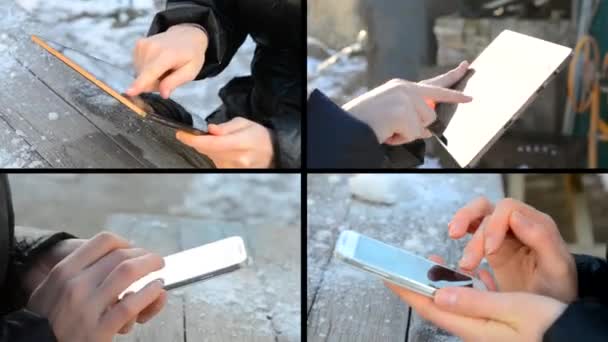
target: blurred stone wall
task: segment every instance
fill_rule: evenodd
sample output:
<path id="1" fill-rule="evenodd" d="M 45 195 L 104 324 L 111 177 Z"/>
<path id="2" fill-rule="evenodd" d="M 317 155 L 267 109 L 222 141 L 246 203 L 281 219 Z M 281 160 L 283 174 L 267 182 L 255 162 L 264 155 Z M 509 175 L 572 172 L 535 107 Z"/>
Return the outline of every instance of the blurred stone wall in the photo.
<path id="1" fill-rule="evenodd" d="M 359 4 L 361 0 L 336 0 L 332 1 L 322 0 L 307 0 L 307 13 L 308 35 L 321 40 L 328 46 L 335 50 L 340 49 L 354 42 L 359 31 L 364 27 L 358 12 Z"/>
<path id="2" fill-rule="evenodd" d="M 437 65 L 444 66 L 453 66 L 465 59 L 471 61 L 481 53 L 503 30 L 508 29 L 563 45 L 572 46 L 576 37 L 576 33 L 569 20 L 530 20 L 513 18 L 497 19 L 487 18 L 469 19 L 453 16 L 448 16 L 436 19 L 434 31 L 438 43 L 437 60 Z"/>
<path id="3" fill-rule="evenodd" d="M 396 77 L 414 80 L 418 79 L 418 73 L 421 66 L 434 63 L 436 46 L 432 30 L 435 17 L 455 12 L 459 2 L 439 0 L 308 0 L 308 35 L 320 39 L 331 48 L 338 49 L 353 43 L 356 39 L 357 33 L 362 29 L 368 30 L 369 36 L 367 56 L 369 65 L 367 80 L 368 86 L 372 87 Z"/>

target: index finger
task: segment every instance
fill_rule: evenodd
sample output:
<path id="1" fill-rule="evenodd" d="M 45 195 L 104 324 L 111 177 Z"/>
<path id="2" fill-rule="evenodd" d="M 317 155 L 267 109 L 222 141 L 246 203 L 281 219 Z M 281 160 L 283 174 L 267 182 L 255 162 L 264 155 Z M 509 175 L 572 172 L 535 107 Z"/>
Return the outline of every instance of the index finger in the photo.
<path id="1" fill-rule="evenodd" d="M 451 222 L 448 224 L 449 236 L 454 239 L 462 238 L 467 232 L 473 233 L 476 231 L 484 217 L 490 215 L 494 209 L 492 204 L 486 197 L 479 197 L 466 205 L 466 206 L 458 210 L 454 215 Z"/>
<path id="2" fill-rule="evenodd" d="M 161 57 L 157 58 L 151 63 L 147 66 L 143 66 L 143 70 L 134 81 L 126 92 L 126 94 L 130 96 L 134 96 L 138 95 L 146 89 L 151 88 L 155 83 L 161 79 L 163 75 L 173 67 L 173 62 L 170 58 L 162 57 L 162 54 Z"/>
<path id="3" fill-rule="evenodd" d="M 496 208 L 488 220 L 486 228 L 484 232 L 484 240 L 485 250 L 487 255 L 491 254 L 499 248 L 503 241 L 510 227 L 509 222 L 511 214 L 516 210 L 536 220 L 543 220 L 542 213 L 522 202 L 509 198 L 507 198 L 499 202 L 496 206 Z"/>
<path id="4" fill-rule="evenodd" d="M 472 101 L 472 97 L 466 95 L 459 91 L 450 89 L 443 88 L 427 84 L 416 84 L 415 88 L 419 95 L 427 99 L 430 99 L 437 102 L 452 103 L 467 103 Z"/>
<path id="5" fill-rule="evenodd" d="M 102 257 L 117 249 L 127 248 L 130 246 L 128 241 L 114 234 L 106 232 L 101 232 L 89 240 L 84 243 L 73 252 L 60 261 L 56 265 L 50 273 L 49 278 L 54 278 L 59 273 L 66 279 L 70 279 L 71 277 L 94 263 Z"/>

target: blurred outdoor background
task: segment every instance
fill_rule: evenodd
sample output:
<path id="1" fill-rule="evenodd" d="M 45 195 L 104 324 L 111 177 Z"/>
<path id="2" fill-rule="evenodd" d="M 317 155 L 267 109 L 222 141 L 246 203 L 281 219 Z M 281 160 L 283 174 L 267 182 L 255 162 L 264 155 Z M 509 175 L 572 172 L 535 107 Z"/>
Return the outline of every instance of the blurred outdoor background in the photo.
<path id="1" fill-rule="evenodd" d="M 44 37 L 108 62 L 116 66 L 127 69 L 132 68 L 132 51 L 137 39 L 145 37 L 155 14 L 165 8 L 166 0 L 55 0 L 51 1 L 37 0 L 7 0 L 13 1 L 30 15 L 30 19 L 45 28 Z M 255 45 L 249 38 L 236 55 L 227 69 L 216 77 L 199 82 L 192 82 L 179 88 L 171 97 L 195 114 L 205 117 L 213 111 L 221 102 L 217 94 L 220 88 L 234 77 L 250 74 L 249 68 Z"/>
<path id="2" fill-rule="evenodd" d="M 568 101 L 568 66 L 543 92 L 522 117 L 494 146 L 481 161 L 479 167 L 514 168 L 608 166 L 608 127 L 601 118 L 608 118 L 608 1 L 603 0 L 367 0 L 308 0 L 308 91 L 318 88 L 341 105 L 356 96 L 393 78 L 401 78 L 414 81 L 425 79 L 451 69 L 463 60 L 471 61 L 505 28 L 574 48 L 580 41 L 582 54 L 575 57 L 572 85 L 574 101 Z M 441 167 L 436 145 L 427 144 L 428 155 L 424 167 Z M 590 111 L 596 102 L 599 111 Z"/>
<path id="3" fill-rule="evenodd" d="M 608 175 L 604 174 L 509 174 L 503 176 L 506 196 L 519 199 L 548 214 L 555 220 L 564 240 L 568 243 L 572 252 L 577 253 L 589 254 L 605 258 L 608 239 L 608 218 L 606 214 L 608 207 Z"/>
<path id="4" fill-rule="evenodd" d="M 101 231 L 110 215 L 118 213 L 135 214 L 153 214 L 226 221 L 247 224 L 258 224 L 262 222 L 274 222 L 278 225 L 291 225 L 300 224 L 300 176 L 296 175 L 194 174 L 9 174 L 17 225 L 65 231 L 84 238 L 88 238 Z"/>

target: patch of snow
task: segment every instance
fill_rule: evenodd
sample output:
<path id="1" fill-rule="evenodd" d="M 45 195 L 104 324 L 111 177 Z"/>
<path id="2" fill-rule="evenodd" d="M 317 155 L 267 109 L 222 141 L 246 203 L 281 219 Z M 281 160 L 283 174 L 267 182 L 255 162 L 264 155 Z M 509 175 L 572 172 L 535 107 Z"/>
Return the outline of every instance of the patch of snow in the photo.
<path id="1" fill-rule="evenodd" d="M 21 137 L 25 137 L 26 136 L 24 132 L 18 129 L 15 131 L 16 135 L 17 135 Z"/>
<path id="2" fill-rule="evenodd" d="M 48 113 L 48 119 L 52 121 L 56 120 L 60 117 L 59 116 L 56 112 L 52 112 Z"/>
<path id="3" fill-rule="evenodd" d="M 208 174 L 195 177 L 191 186 L 191 190 L 185 197 L 182 203 L 177 204 L 169 209 L 170 213 L 178 215 L 189 215 L 195 217 L 216 218 L 224 220 L 235 220 L 246 223 L 254 224 L 260 222 L 268 222 L 269 219 L 282 224 L 300 224 L 301 190 L 300 175 L 283 174 Z"/>
<path id="4" fill-rule="evenodd" d="M 361 174 L 350 178 L 349 181 L 349 188 L 352 195 L 360 199 L 372 202 L 386 204 L 394 204 L 397 200 L 397 196 L 394 192 L 393 183 L 393 177 L 386 177 L 390 175 Z"/>

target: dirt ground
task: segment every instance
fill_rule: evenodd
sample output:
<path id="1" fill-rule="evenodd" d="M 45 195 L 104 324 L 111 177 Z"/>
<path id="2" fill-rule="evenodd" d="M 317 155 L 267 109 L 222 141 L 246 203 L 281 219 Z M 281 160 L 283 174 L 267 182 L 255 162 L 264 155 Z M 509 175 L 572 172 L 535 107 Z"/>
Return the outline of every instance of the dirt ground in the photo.
<path id="1" fill-rule="evenodd" d="M 214 174 L 202 175 L 180 174 L 10 174 L 9 178 L 11 185 L 14 204 L 16 224 L 48 229 L 63 230 L 82 237 L 89 237 L 102 230 L 107 219 L 111 214 L 120 213 L 173 215 L 177 216 L 248 222 L 257 221 L 272 221 L 289 223 L 300 221 L 300 175 L 244 175 L 232 174 L 218 175 Z"/>

